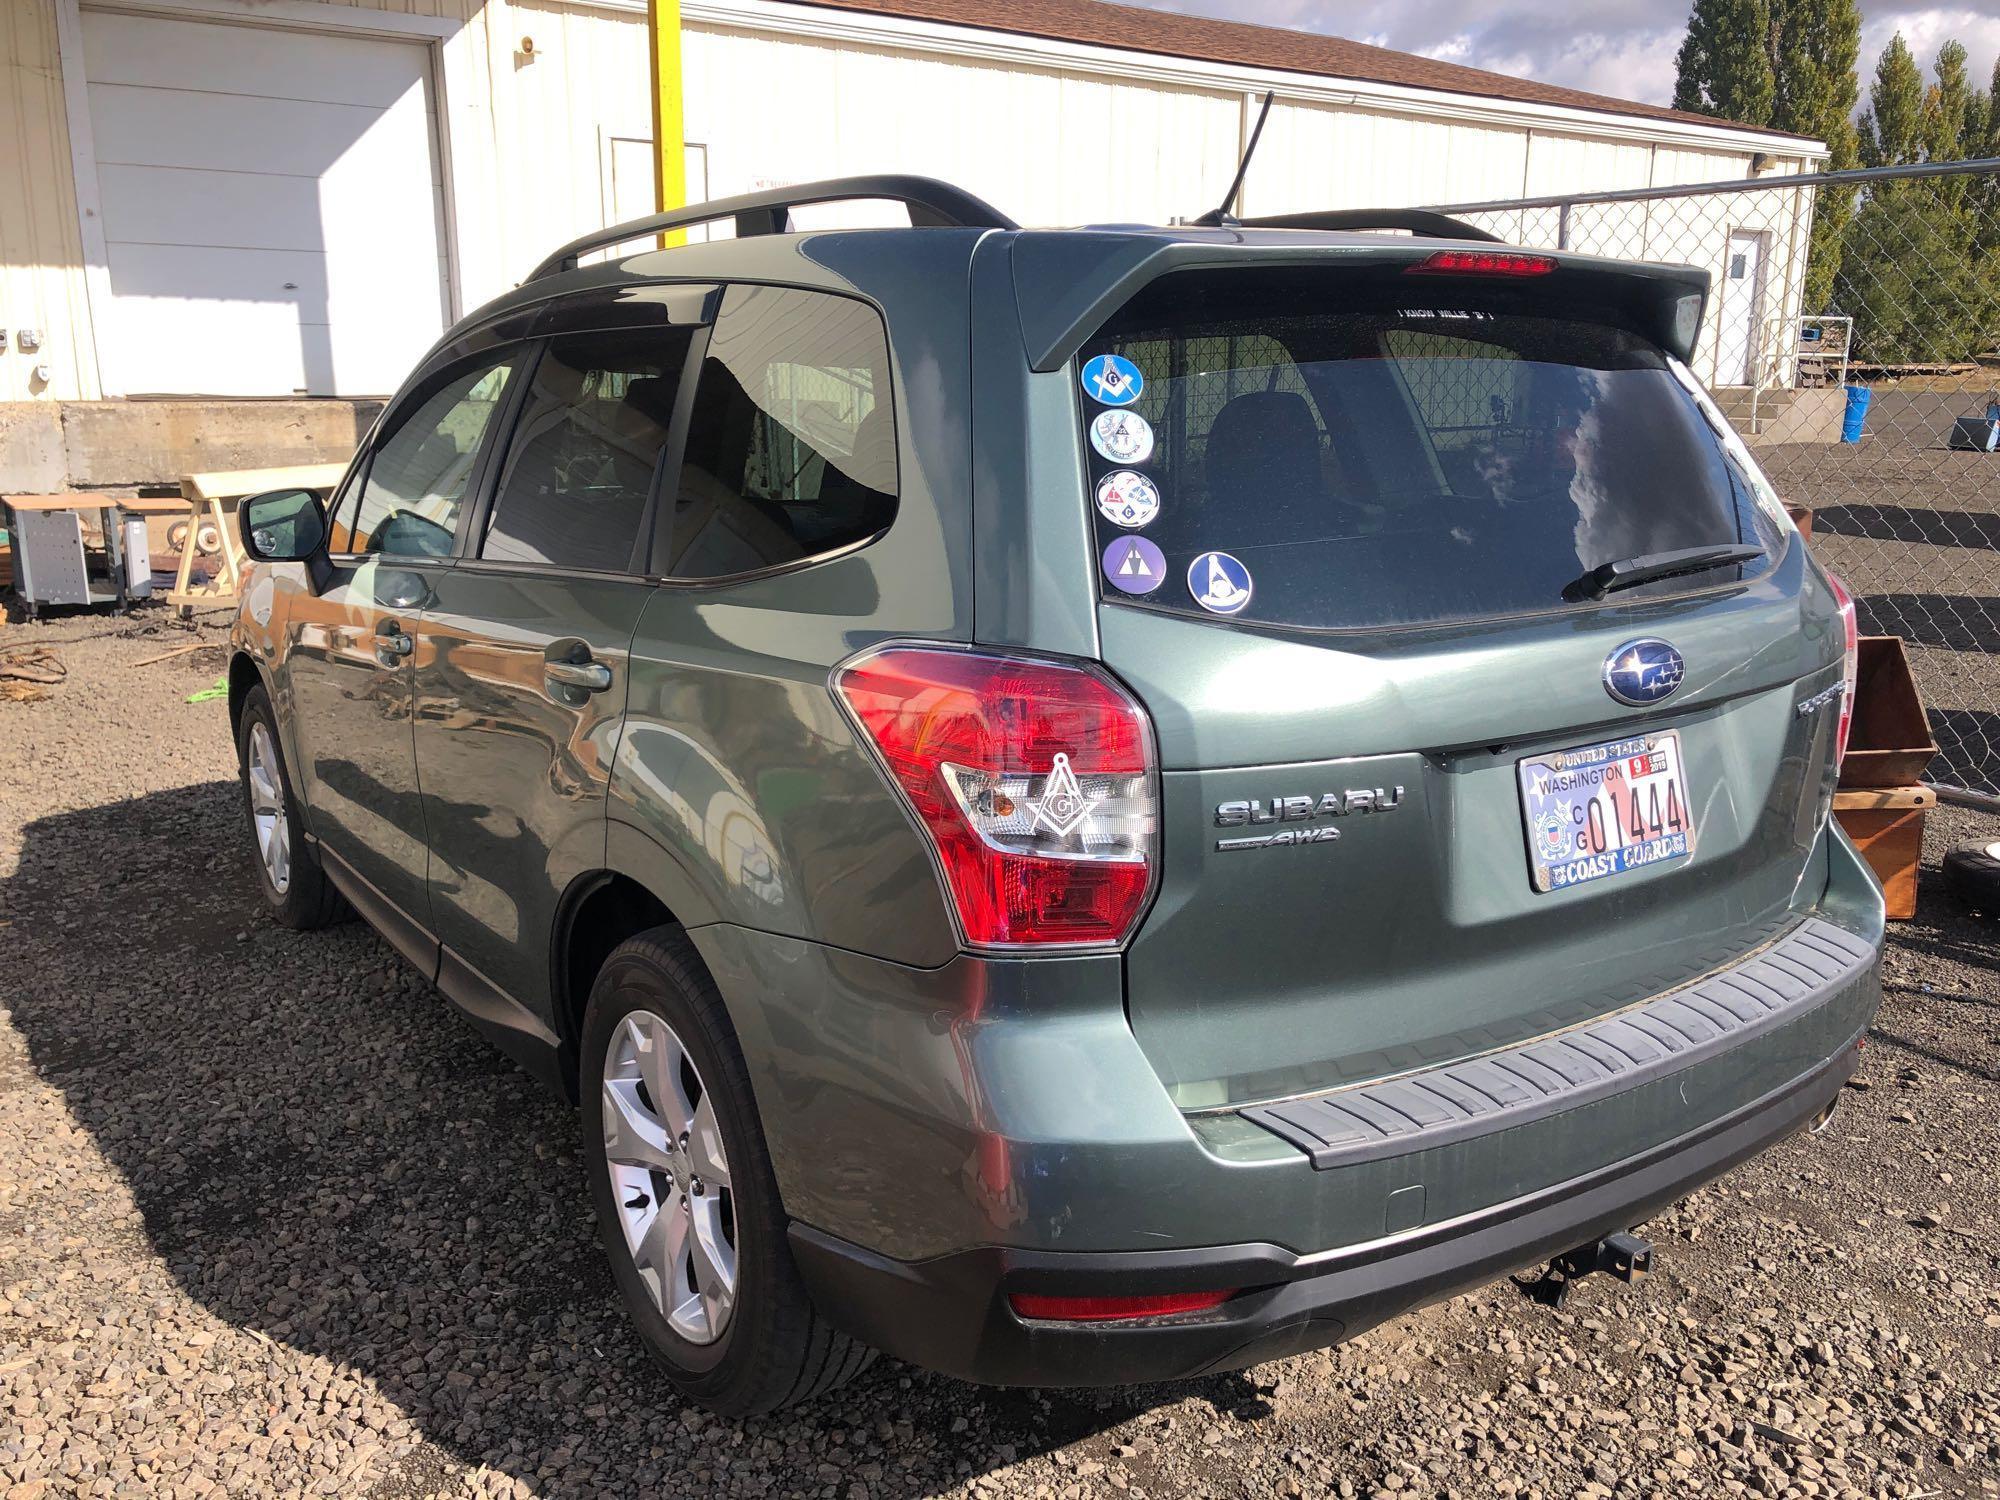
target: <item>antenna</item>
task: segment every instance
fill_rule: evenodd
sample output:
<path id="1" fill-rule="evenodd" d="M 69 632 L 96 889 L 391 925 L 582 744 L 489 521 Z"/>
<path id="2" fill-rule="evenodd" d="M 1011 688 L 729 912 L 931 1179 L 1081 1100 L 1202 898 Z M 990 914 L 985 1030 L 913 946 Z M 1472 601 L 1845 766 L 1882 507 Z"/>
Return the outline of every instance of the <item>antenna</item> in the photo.
<path id="1" fill-rule="evenodd" d="M 1219 207 L 1193 220 L 1192 224 L 1204 226 L 1220 226 L 1234 224 L 1233 212 L 1248 170 L 1275 98 L 1275 90 L 1267 90 L 1238 169 Z"/>

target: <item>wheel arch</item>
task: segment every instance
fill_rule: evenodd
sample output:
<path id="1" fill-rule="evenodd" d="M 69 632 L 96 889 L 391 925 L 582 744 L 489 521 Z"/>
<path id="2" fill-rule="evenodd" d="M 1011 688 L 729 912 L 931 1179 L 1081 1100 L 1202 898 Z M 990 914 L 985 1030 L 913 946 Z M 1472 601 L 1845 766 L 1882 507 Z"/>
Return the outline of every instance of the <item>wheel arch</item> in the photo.
<path id="1" fill-rule="evenodd" d="M 239 647 L 232 652 L 226 673 L 227 702 L 232 746 L 240 744 L 244 708 L 251 690 L 262 687 L 270 704 L 274 731 L 291 780 L 293 795 L 298 802 L 308 837 L 312 830 L 312 808 L 307 781 L 299 754 L 298 735 L 287 706 L 281 704 L 279 688 L 268 665 L 253 654 Z"/>
<path id="2" fill-rule="evenodd" d="M 237 650 L 231 656 L 227 671 L 227 702 L 232 739 L 240 732 L 243 705 L 253 687 L 264 686 L 269 691 L 262 669 L 248 652 Z"/>
<path id="3" fill-rule="evenodd" d="M 615 815 L 606 819 L 604 864 L 573 877 L 559 902 L 552 932 L 549 991 L 559 1043 L 558 1062 L 567 1091 L 574 1097 L 580 1053 L 582 1020 L 592 983 L 605 958 L 622 942 L 653 927 L 670 923 L 692 930 L 724 919 L 717 893 L 703 885 L 684 860 L 649 832 Z"/>

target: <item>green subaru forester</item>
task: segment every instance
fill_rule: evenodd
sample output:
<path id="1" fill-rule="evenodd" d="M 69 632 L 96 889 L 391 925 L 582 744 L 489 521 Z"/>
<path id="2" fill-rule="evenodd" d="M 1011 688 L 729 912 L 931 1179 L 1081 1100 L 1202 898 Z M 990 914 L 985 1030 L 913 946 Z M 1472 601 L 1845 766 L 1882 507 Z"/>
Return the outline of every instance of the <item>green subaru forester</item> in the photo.
<path id="1" fill-rule="evenodd" d="M 1196 1376 L 1336 1342 L 1397 1313 L 1530 1264 L 1644 1269 L 1634 1225 L 1832 1107 L 1879 999 L 1880 890 L 1828 815 L 1853 682 L 1855 613 L 1686 365 L 1703 330 L 1704 272 L 1509 249 L 1429 214 L 1329 215 L 1211 227 L 1029 230 L 939 182 L 874 177 L 714 203 L 588 236 L 448 333 L 388 406 L 332 498 L 276 491 L 243 507 L 252 572 L 236 629 L 229 695 L 264 895 L 279 922 L 310 929 L 358 911 L 503 1048 L 581 1107 L 596 1214 L 630 1316 L 682 1391 L 723 1413 L 757 1413 L 831 1388 L 880 1351 L 975 1381 L 1075 1385 Z M 789 232 L 792 207 L 855 197 L 906 202 L 911 227 Z M 695 228 L 710 239 L 579 265 L 617 243 Z"/>

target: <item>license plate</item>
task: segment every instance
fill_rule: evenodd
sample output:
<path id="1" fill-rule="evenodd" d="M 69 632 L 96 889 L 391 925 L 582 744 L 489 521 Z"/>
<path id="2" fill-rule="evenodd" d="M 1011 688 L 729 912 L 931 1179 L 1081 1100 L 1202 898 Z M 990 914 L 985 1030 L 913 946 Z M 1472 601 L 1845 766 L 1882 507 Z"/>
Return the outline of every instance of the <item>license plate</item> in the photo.
<path id="1" fill-rule="evenodd" d="M 1590 745 L 1520 761 L 1518 771 L 1534 886 L 1539 892 L 1558 890 L 1690 856 L 1694 846 L 1693 823 L 1677 732 L 1668 731 Z"/>

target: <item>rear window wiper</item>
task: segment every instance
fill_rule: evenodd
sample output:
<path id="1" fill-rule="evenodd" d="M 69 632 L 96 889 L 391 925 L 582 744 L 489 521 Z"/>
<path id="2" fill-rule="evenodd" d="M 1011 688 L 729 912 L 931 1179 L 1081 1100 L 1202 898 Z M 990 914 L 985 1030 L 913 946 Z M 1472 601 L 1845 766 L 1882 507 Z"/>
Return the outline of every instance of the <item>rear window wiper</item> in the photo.
<path id="1" fill-rule="evenodd" d="M 1648 554 L 1601 564 L 1564 587 L 1563 598 L 1572 601 L 1599 599 L 1612 592 L 1668 578 L 1754 561 L 1765 556 L 1763 547 L 1751 544 L 1722 544 Z"/>

